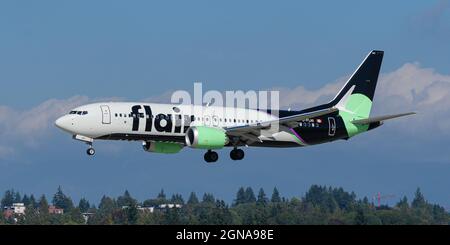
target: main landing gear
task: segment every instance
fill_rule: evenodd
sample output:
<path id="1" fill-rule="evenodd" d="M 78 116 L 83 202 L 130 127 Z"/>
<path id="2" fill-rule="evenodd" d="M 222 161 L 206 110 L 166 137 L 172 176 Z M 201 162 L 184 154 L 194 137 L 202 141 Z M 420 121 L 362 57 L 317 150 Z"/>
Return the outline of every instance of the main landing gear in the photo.
<path id="1" fill-rule="evenodd" d="M 216 162 L 218 160 L 218 156 L 217 152 L 210 150 L 209 150 L 205 153 L 204 158 L 204 160 L 209 163 L 214 162 Z"/>
<path id="2" fill-rule="evenodd" d="M 243 150 L 241 149 L 234 148 L 230 153 L 230 158 L 233 160 L 242 160 L 244 158 L 245 154 Z"/>
<path id="3" fill-rule="evenodd" d="M 234 148 L 230 153 L 230 158 L 233 160 L 241 160 L 244 158 L 245 154 L 243 150 L 242 149 Z M 204 160 L 209 163 L 212 163 L 217 161 L 219 157 L 218 156 L 217 152 L 210 150 L 209 150 L 205 153 L 204 158 Z"/>
<path id="4" fill-rule="evenodd" d="M 86 152 L 87 152 L 87 155 L 92 156 L 95 154 L 95 150 L 92 146 L 92 143 L 88 143 L 89 147 Z"/>

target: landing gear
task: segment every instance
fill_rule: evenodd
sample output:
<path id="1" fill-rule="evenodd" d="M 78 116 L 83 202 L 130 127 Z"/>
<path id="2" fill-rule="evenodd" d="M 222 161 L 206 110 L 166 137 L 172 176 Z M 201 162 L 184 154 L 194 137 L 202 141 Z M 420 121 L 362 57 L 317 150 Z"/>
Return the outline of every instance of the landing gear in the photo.
<path id="1" fill-rule="evenodd" d="M 88 143 L 89 147 L 86 152 L 88 152 L 86 153 L 90 156 L 93 156 L 95 154 L 95 150 L 92 146 L 92 143 Z"/>
<path id="2" fill-rule="evenodd" d="M 218 156 L 217 152 L 210 150 L 209 150 L 205 153 L 204 158 L 204 160 L 209 163 L 214 162 L 216 162 L 218 160 Z"/>
<path id="3" fill-rule="evenodd" d="M 88 148 L 87 150 L 87 154 L 90 156 L 94 155 L 95 153 L 95 152 L 94 148 Z"/>
<path id="4" fill-rule="evenodd" d="M 237 148 L 233 149 L 230 153 L 230 158 L 233 160 L 242 160 L 244 158 L 245 154 L 243 150 L 242 149 L 238 149 Z"/>

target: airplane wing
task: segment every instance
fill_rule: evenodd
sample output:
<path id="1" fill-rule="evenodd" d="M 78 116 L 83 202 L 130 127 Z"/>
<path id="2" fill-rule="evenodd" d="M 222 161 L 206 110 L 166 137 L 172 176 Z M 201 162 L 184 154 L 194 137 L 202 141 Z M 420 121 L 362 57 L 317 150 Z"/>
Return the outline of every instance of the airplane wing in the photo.
<path id="1" fill-rule="evenodd" d="M 239 126 L 225 128 L 226 134 L 230 136 L 239 137 L 246 142 L 262 141 L 257 137 L 260 136 L 260 131 L 263 130 L 270 129 L 273 125 L 278 124 L 279 127 L 286 127 L 291 128 L 297 126 L 299 121 L 317 117 L 328 114 L 339 110 L 334 107 L 329 108 L 312 112 L 299 114 L 285 117 L 279 119 L 262 122 L 254 124 Z"/>
<path id="2" fill-rule="evenodd" d="M 391 115 L 387 115 L 374 117 L 370 117 L 366 119 L 355 120 L 351 121 L 351 123 L 360 125 L 369 124 L 375 122 L 379 122 L 384 121 L 390 119 L 406 116 L 416 114 L 415 112 L 409 112 L 407 113 L 397 114 Z"/>

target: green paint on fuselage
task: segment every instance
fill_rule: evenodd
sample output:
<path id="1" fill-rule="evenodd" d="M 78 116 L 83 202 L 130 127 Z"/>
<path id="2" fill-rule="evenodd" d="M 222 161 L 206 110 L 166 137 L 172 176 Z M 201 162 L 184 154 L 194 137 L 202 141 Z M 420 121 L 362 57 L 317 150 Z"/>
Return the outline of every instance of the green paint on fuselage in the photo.
<path id="1" fill-rule="evenodd" d="M 355 125 L 350 121 L 361 119 L 365 119 L 369 117 L 372 104 L 372 101 L 366 96 L 358 93 L 350 95 L 345 105 L 345 110 L 339 110 L 339 116 L 341 116 L 344 122 L 345 127 L 349 138 L 351 137 L 368 130 L 369 125 Z"/>

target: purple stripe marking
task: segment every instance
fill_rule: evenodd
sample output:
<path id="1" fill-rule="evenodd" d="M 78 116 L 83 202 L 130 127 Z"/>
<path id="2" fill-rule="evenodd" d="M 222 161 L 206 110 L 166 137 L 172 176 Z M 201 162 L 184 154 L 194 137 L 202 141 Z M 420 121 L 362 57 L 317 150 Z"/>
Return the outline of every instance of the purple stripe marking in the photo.
<path id="1" fill-rule="evenodd" d="M 300 136 L 293 128 L 290 128 L 290 130 L 302 143 L 306 145 L 307 144 Z"/>

